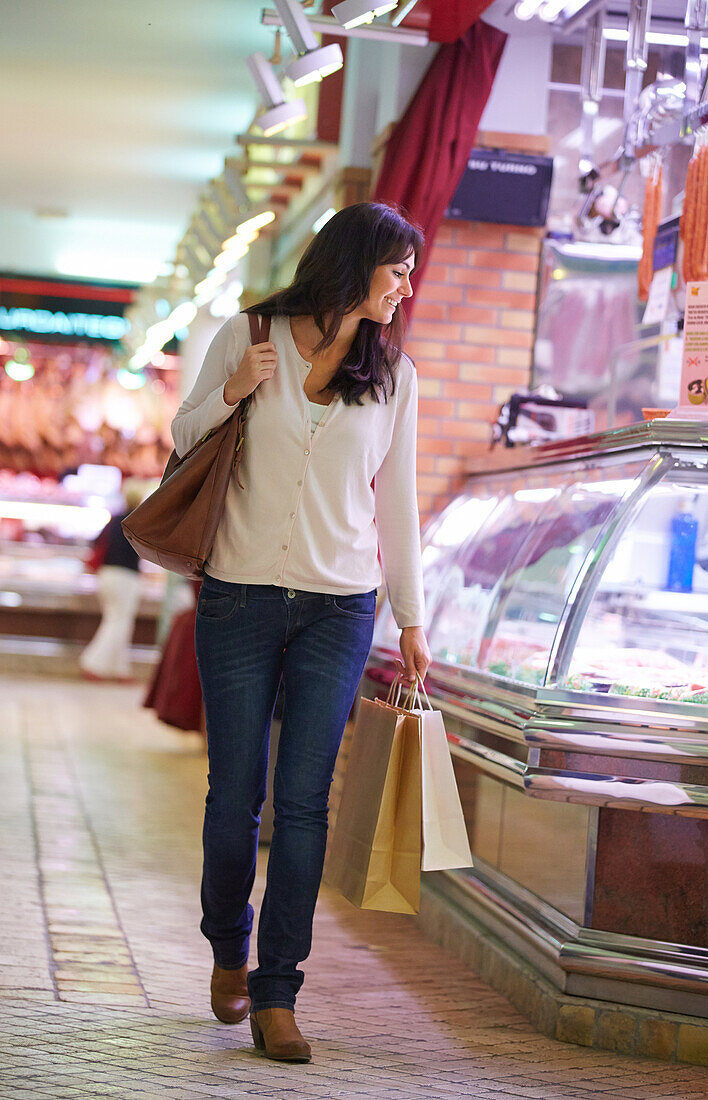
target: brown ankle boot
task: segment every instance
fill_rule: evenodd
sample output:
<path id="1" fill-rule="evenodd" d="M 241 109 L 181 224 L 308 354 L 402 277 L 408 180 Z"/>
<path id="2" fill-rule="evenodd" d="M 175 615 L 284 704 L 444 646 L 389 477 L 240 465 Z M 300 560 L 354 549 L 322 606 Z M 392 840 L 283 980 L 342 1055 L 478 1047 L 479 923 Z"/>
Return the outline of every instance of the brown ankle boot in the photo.
<path id="1" fill-rule="evenodd" d="M 250 1020 L 254 1044 L 257 1050 L 263 1050 L 268 1058 L 278 1061 L 304 1063 L 311 1061 L 311 1046 L 306 1042 L 295 1023 L 293 1010 L 277 1007 L 251 1013 Z"/>
<path id="2" fill-rule="evenodd" d="M 244 1020 L 248 1014 L 250 1007 L 250 999 L 247 987 L 247 964 L 236 970 L 223 969 L 214 964 L 211 982 L 211 1005 L 215 1016 L 222 1022 L 228 1024 L 236 1024 Z"/>

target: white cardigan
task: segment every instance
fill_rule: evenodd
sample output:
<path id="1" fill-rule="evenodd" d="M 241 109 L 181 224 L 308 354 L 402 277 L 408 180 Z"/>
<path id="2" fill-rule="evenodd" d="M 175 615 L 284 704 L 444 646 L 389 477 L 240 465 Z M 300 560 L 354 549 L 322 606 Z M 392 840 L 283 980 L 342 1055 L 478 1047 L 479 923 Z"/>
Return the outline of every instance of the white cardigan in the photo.
<path id="1" fill-rule="evenodd" d="M 257 386 L 248 416 L 240 472 L 243 490 L 232 480 L 214 546 L 205 571 L 224 581 L 278 586 L 308 591 L 345 595 L 368 591 L 382 584 L 379 551 L 393 613 L 399 627 L 423 625 L 424 605 L 416 477 L 417 381 L 413 362 L 403 354 L 396 369 L 396 391 L 385 404 L 364 396 L 362 405 L 345 405 L 338 395 L 331 401 L 313 435 L 304 383 L 311 366 L 298 352 L 287 317 L 272 318 L 270 337 L 278 352 L 278 366 L 273 377 Z M 223 386 L 235 370 L 250 342 L 248 317 L 241 313 L 227 322 L 214 337 L 192 391 L 180 407 L 171 426 L 177 454 L 185 454 L 206 431 L 223 423 L 234 410 L 223 399 Z"/>

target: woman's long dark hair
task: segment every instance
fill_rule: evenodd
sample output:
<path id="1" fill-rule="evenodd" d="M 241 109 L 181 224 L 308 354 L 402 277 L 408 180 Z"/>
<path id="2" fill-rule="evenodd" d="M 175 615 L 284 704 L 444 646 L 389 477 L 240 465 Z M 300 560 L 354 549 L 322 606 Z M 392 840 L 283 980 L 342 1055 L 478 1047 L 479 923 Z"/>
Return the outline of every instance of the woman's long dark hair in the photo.
<path id="1" fill-rule="evenodd" d="M 418 262 L 424 243 L 422 232 L 392 207 L 377 203 L 358 203 L 342 209 L 325 224 L 303 253 L 290 286 L 271 295 L 261 303 L 249 307 L 245 312 L 268 316 L 311 316 L 323 335 L 313 351 L 319 352 L 333 343 L 345 316 L 367 299 L 374 270 L 382 265 L 402 262 L 413 251 Z M 360 321 L 354 341 L 329 384 L 328 391 L 341 395 L 345 404 L 362 404 L 362 397 L 368 393 L 375 401 L 386 400 L 395 390 L 395 368 L 400 358 L 405 330 L 405 318 L 399 306 L 387 326 L 365 318 Z"/>

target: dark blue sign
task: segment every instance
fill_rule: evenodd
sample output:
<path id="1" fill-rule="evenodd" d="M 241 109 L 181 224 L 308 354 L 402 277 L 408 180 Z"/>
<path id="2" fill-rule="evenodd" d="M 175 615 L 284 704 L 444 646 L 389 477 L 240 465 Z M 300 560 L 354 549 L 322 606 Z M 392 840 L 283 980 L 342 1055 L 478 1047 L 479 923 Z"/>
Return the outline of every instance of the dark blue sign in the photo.
<path id="1" fill-rule="evenodd" d="M 473 149 L 465 171 L 446 213 L 446 217 L 466 220 L 528 226 L 545 226 L 552 178 L 553 161 L 550 157 L 510 153 L 485 149 Z"/>
<path id="2" fill-rule="evenodd" d="M 658 227 L 653 245 L 653 271 L 658 271 L 665 267 L 672 266 L 676 260 L 679 238 L 679 215 L 664 220 Z"/>

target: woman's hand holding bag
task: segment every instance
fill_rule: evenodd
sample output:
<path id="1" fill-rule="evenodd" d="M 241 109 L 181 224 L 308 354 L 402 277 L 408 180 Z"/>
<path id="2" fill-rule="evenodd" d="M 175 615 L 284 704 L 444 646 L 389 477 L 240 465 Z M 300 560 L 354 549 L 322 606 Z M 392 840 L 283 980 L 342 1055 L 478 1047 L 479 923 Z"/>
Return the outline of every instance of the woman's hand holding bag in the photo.
<path id="1" fill-rule="evenodd" d="M 249 346 L 244 354 L 239 365 L 234 373 L 225 384 L 223 392 L 224 401 L 229 405 L 236 405 L 251 394 L 262 382 L 272 377 L 278 365 L 278 358 L 274 343 L 268 341 Z"/>
<path id="2" fill-rule="evenodd" d="M 424 679 L 432 659 L 423 627 L 419 626 L 404 627 L 401 632 L 400 649 L 403 661 L 394 660 L 397 670 L 403 678 L 410 684 L 414 683 L 418 677 L 422 680 Z"/>

